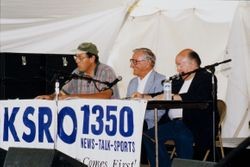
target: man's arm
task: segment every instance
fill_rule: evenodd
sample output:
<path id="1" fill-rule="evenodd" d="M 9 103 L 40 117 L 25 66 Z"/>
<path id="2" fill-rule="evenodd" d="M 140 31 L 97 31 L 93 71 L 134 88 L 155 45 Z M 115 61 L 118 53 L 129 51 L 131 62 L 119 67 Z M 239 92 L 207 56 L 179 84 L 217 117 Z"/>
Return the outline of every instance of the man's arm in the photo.
<path id="1" fill-rule="evenodd" d="M 112 95 L 112 89 L 107 89 L 107 90 L 96 93 L 90 94 L 73 94 L 69 95 L 65 93 L 62 91 L 60 91 L 59 98 L 59 100 L 61 100 L 69 98 L 79 98 L 96 99 L 110 99 Z M 35 99 L 52 100 L 54 100 L 55 96 L 55 93 L 48 95 L 41 95 L 36 97 Z"/>
<path id="2" fill-rule="evenodd" d="M 65 93 L 61 91 L 59 95 L 59 98 L 60 100 L 70 98 L 79 98 L 94 99 L 110 99 L 112 95 L 113 92 L 112 89 L 108 89 L 97 93 L 87 94 L 72 94 L 68 95 Z"/>

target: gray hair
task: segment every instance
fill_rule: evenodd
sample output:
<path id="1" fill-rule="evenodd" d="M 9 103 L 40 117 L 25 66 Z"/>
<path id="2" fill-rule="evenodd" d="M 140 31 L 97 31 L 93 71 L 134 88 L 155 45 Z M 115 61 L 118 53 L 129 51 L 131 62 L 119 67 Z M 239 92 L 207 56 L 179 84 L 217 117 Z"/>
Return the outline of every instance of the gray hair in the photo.
<path id="1" fill-rule="evenodd" d="M 155 66 L 156 58 L 155 54 L 149 49 L 147 48 L 137 48 L 133 50 L 134 54 L 136 52 L 141 52 L 139 51 L 143 52 L 144 55 L 146 60 L 150 60 L 153 68 Z"/>

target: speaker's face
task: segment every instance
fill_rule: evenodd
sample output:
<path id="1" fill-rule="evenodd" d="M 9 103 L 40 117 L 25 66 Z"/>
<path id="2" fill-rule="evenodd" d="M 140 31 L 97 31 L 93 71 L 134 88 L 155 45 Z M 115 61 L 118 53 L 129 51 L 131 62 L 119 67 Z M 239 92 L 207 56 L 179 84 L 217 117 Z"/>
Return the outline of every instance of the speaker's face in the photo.
<path id="1" fill-rule="evenodd" d="M 94 56 L 90 57 L 87 57 L 89 56 L 85 53 L 79 53 L 74 57 L 75 59 L 75 61 L 77 65 L 77 67 L 80 72 L 84 72 L 87 76 L 88 75 L 92 76 L 92 74 L 94 71 L 96 63 L 95 62 L 95 58 Z"/>

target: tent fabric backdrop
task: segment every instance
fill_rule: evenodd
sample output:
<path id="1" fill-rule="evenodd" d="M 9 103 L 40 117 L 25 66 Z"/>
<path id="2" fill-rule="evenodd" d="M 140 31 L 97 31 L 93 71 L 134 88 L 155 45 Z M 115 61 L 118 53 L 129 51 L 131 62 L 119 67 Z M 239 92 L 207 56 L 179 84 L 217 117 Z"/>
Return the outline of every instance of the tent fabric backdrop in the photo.
<path id="1" fill-rule="evenodd" d="M 250 134 L 250 100 L 250 46 L 250 18 L 249 20 L 250 12 L 250 6 L 243 2 L 238 8 L 235 14 L 227 46 L 227 53 L 225 58 L 231 58 L 232 60 L 231 69 L 229 74 L 228 85 L 226 95 L 227 109 L 228 113 L 226 116 L 223 132 L 223 136 L 232 137 L 230 136 L 236 137 L 241 136 L 239 137 L 249 136 Z"/>
<path id="2" fill-rule="evenodd" d="M 0 36 L 1 52 L 41 53 L 74 54 L 77 47 L 82 41 L 91 41 L 97 44 L 100 51 L 100 58 L 103 62 L 107 61 L 110 49 L 125 18 L 128 8 L 130 4 L 128 0 L 107 0 L 103 1 L 95 0 L 90 1 L 86 0 L 55 0 L 51 1 L 29 0 L 22 1 L 18 0 L 1 0 L 1 32 Z"/>
<path id="3" fill-rule="evenodd" d="M 98 0 L 25 0 L 1 0 L 0 30 L 0 52 L 42 53 L 73 54 L 78 44 L 84 41 L 91 41 L 97 44 L 100 52 L 100 60 L 112 66 L 118 75 L 122 75 L 123 79 L 118 85 L 123 98 L 129 81 L 133 76 L 129 61 L 132 54 L 132 50 L 139 47 L 147 47 L 153 50 L 157 57 L 156 70 L 168 76 L 176 74 L 175 65 L 175 55 L 181 50 L 185 48 L 192 48 L 200 54 L 203 66 L 222 61 L 231 57 L 233 61 L 224 66 L 218 66 L 216 69 L 216 75 L 218 79 L 218 97 L 226 101 L 228 106 L 228 113 L 224 124 L 223 133 L 223 137 L 240 137 L 249 136 L 250 130 L 248 127 L 249 115 L 249 92 L 250 88 L 249 79 L 249 59 L 249 35 L 250 31 L 249 24 L 249 10 L 250 2 L 226 1 L 207 1 L 185 0 L 172 1 L 172 0 Z M 238 4 L 244 4 L 239 6 L 235 15 L 235 10 Z M 241 81 L 235 87 L 235 81 Z M 237 104 L 234 102 L 237 94 Z M 236 21 L 232 24 L 233 17 Z M 136 5 L 130 8 L 132 4 Z M 245 47 L 241 48 L 243 44 Z"/>

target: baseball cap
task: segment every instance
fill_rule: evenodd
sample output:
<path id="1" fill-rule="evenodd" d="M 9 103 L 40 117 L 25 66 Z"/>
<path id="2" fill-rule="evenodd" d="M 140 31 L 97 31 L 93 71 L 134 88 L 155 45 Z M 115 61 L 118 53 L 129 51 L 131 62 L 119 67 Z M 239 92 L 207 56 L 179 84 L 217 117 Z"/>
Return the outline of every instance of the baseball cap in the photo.
<path id="1" fill-rule="evenodd" d="M 81 43 L 78 47 L 77 49 L 84 52 L 93 54 L 97 56 L 98 55 L 98 51 L 96 45 L 90 42 L 83 42 L 85 43 Z"/>

